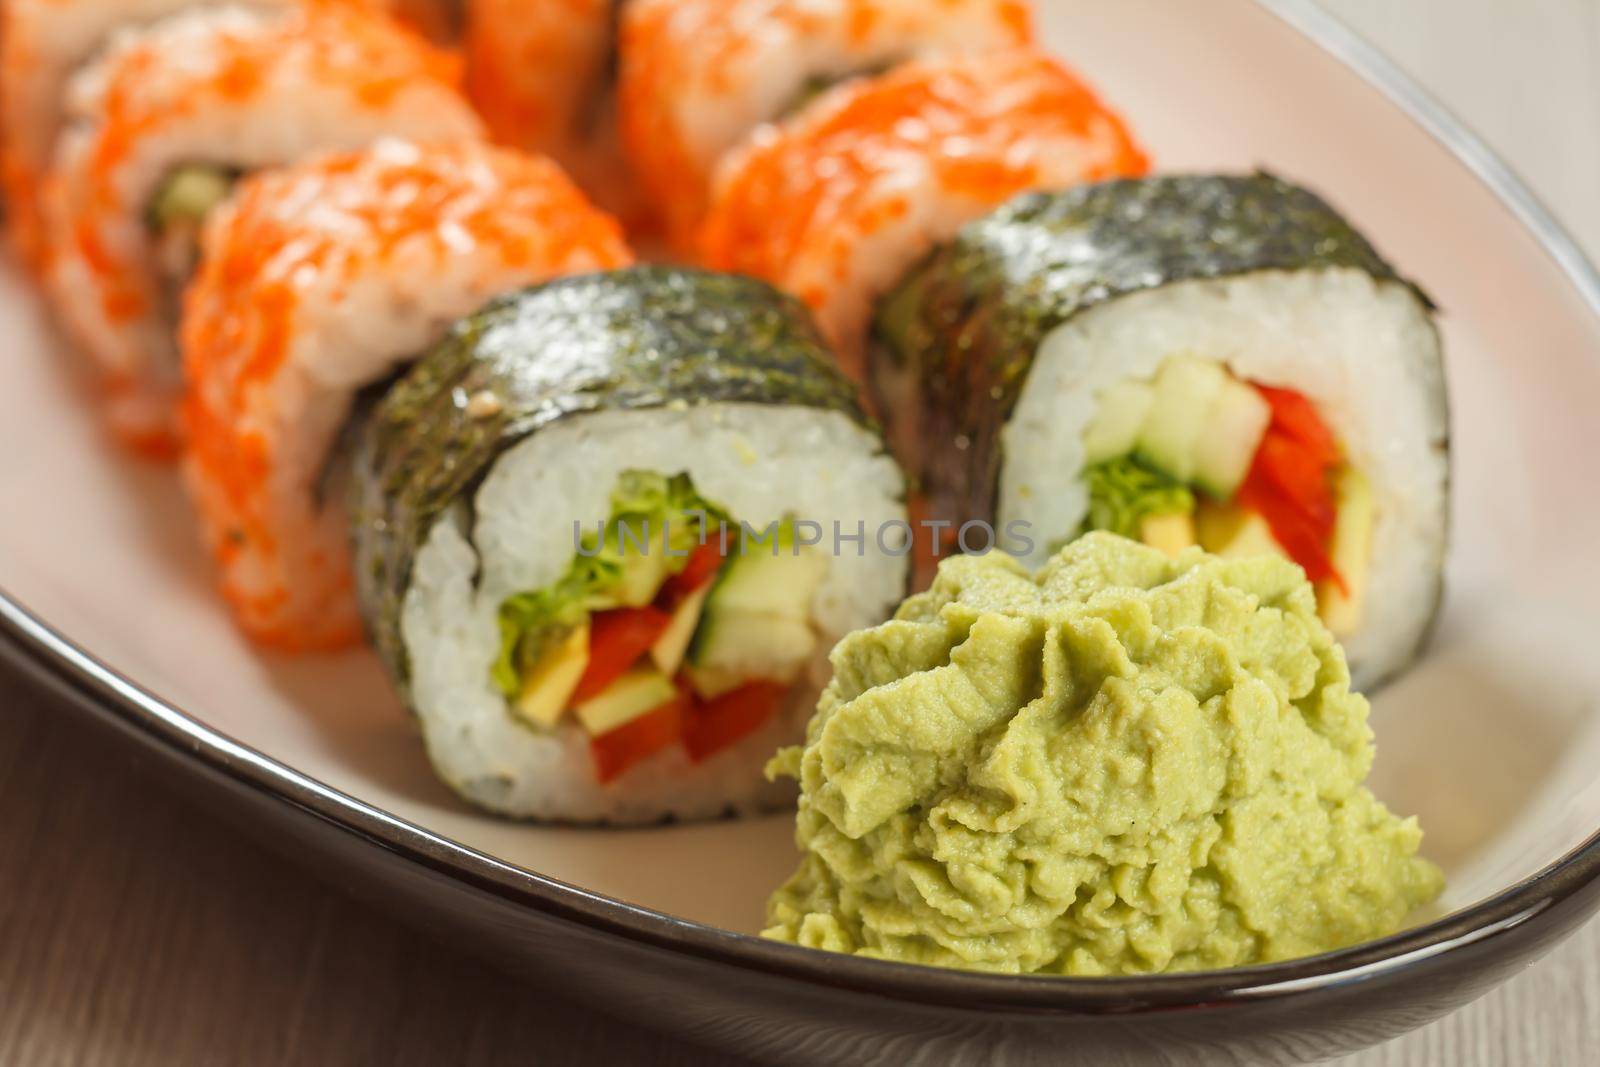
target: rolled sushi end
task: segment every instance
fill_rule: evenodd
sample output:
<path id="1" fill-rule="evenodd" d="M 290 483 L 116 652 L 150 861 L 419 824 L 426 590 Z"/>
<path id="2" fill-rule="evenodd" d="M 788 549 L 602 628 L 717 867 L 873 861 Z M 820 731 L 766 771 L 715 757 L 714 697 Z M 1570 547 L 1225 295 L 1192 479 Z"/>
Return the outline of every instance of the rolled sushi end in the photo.
<path id="1" fill-rule="evenodd" d="M 632 0 L 618 7 L 621 36 L 618 70 L 619 124 L 637 178 L 656 204 L 677 247 L 693 253 L 694 234 L 707 205 L 712 179 L 720 160 L 762 125 L 793 115 L 829 89 L 857 78 L 878 75 L 909 59 L 1027 46 L 1033 39 L 1030 5 L 1016 0 L 754 0 Z"/>
<path id="2" fill-rule="evenodd" d="M 482 124 L 456 86 L 456 62 L 380 13 L 349 4 L 204 5 L 124 31 L 70 82 L 76 117 L 59 138 L 46 202 L 50 241 L 48 290 L 63 325 L 92 359 L 103 381 L 109 423 L 118 437 L 147 453 L 176 454 L 183 435 L 176 419 L 181 377 L 176 337 L 183 293 L 195 270 L 204 218 L 228 198 L 237 177 L 325 152 L 359 148 L 387 136 L 446 142 L 481 137 Z"/>
<path id="3" fill-rule="evenodd" d="M 900 426 L 888 406 L 890 439 L 910 467 L 920 471 L 938 513 L 964 510 L 1025 523 L 1034 535 L 1034 562 L 1086 530 L 1106 529 L 1175 553 L 1192 544 L 1223 556 L 1279 555 L 1298 563 L 1317 589 L 1321 617 L 1345 645 L 1358 686 L 1373 686 L 1410 661 L 1425 638 L 1440 600 L 1448 520 L 1448 411 L 1439 339 L 1426 297 L 1399 278 L 1349 225 L 1312 194 L 1268 176 L 1158 178 L 1022 199 L 974 225 L 907 279 L 878 314 L 872 376 L 878 391 L 923 410 Z M 960 378 L 936 369 L 963 367 Z"/>
<path id="4" fill-rule="evenodd" d="M 470 140 L 421 144 L 387 139 L 355 152 L 322 155 L 246 178 L 224 207 L 212 213 L 209 203 L 229 182 L 211 168 L 182 168 L 167 183 L 150 218 L 180 244 L 199 216 L 208 216 L 197 275 L 189 286 L 181 338 L 184 361 L 184 473 L 222 588 L 240 625 L 255 642 L 288 651 L 326 650 L 360 642 L 361 630 L 351 572 L 341 475 L 349 411 L 361 407 L 360 394 L 387 380 L 448 333 L 452 323 L 498 294 L 555 277 L 632 263 L 617 222 L 592 206 L 552 161 Z"/>
<path id="5" fill-rule="evenodd" d="M 761 810 L 792 794 L 761 774 L 774 748 L 797 738 L 827 675 L 826 655 L 838 636 L 884 617 L 905 589 L 905 560 L 878 547 L 875 530 L 904 520 L 903 480 L 795 305 L 755 282 L 653 268 L 568 279 L 512 298 L 463 323 L 455 338 L 423 360 L 380 404 L 363 438 L 357 465 L 356 560 L 365 609 L 385 658 L 421 723 L 430 758 L 441 778 L 470 802 L 503 815 L 554 821 L 634 824 Z M 835 551 L 834 526 L 867 535 Z M 429 411 L 425 440 L 412 442 L 406 428 Z"/>
<path id="6" fill-rule="evenodd" d="M 731 153 L 722 161 L 699 235 L 701 263 L 769 280 L 808 302 L 850 377 L 862 380 L 865 342 L 875 303 L 922 258 L 966 224 L 1027 190 L 1065 187 L 1114 175 L 1143 174 L 1149 162 L 1118 115 L 1058 60 L 1035 49 L 1018 48 L 905 62 L 879 77 L 862 78 L 839 88 Z"/>

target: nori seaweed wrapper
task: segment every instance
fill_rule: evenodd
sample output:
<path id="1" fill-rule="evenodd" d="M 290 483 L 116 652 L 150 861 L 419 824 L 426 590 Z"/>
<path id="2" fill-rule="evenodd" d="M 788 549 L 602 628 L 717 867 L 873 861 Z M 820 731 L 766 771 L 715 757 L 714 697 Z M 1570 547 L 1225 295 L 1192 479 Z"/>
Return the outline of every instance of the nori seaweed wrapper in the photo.
<path id="1" fill-rule="evenodd" d="M 1264 271 L 1356 270 L 1409 288 L 1430 311 L 1433 305 L 1422 291 L 1399 277 L 1360 233 L 1314 193 L 1265 173 L 1246 175 L 1198 175 L 1110 181 L 1053 193 L 1027 194 L 962 229 L 955 239 L 931 253 L 879 306 L 869 350 L 869 378 L 896 452 L 923 495 L 929 515 L 958 521 L 994 518 L 1001 460 L 1000 433 L 1018 401 L 1039 345 L 1049 332 L 1085 310 L 1130 294 L 1191 280 L 1213 279 Z"/>
<path id="2" fill-rule="evenodd" d="M 403 692 L 409 675 L 398 623 L 414 559 L 436 522 L 455 508 L 470 528 L 474 492 L 502 454 L 526 438 L 566 419 L 596 412 L 721 403 L 752 403 L 833 411 L 867 427 L 854 387 L 841 373 L 802 304 L 755 279 L 665 267 L 639 267 L 561 279 L 497 299 L 462 322 L 397 381 L 365 419 L 353 462 L 351 522 L 359 599 L 373 642 Z"/>

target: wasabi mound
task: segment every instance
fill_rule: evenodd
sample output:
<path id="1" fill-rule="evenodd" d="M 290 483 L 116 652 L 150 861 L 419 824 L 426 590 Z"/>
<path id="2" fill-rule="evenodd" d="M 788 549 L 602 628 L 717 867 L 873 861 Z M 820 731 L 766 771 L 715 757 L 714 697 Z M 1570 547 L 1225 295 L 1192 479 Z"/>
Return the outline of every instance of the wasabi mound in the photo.
<path id="1" fill-rule="evenodd" d="M 768 772 L 798 778 L 800 868 L 769 902 L 767 937 L 817 948 L 909 962 L 1010 973 L 1122 975 L 1240 966 L 1314 954 L 1391 933 L 1443 886 L 1438 868 L 1418 857 L 1420 827 L 1389 812 L 1363 785 L 1374 755 L 1366 698 L 1351 692 L 1345 657 L 1318 618 L 1314 592 L 1296 566 L 1276 558 L 1225 560 L 1192 549 L 1174 558 L 1110 534 L 1091 534 L 1066 547 L 1033 576 L 1000 554 L 946 560 L 931 590 L 906 600 L 891 622 L 846 637 L 832 653 L 834 673 L 802 745 L 779 752 Z"/>

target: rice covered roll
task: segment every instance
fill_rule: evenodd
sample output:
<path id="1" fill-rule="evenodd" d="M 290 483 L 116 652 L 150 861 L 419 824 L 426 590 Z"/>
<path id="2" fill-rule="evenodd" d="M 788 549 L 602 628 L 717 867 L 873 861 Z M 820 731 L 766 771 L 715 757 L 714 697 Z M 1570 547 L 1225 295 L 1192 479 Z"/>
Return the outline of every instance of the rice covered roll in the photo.
<path id="1" fill-rule="evenodd" d="M 711 178 L 721 158 L 760 125 L 791 114 L 832 85 L 863 74 L 875 74 L 915 57 L 1025 45 L 1032 41 L 1031 12 L 1023 0 L 691 0 L 629 0 L 622 10 L 620 110 L 624 142 L 638 178 L 664 216 L 668 232 L 681 245 L 687 245 L 706 206 Z"/>
<path id="2" fill-rule="evenodd" d="M 199 227 L 242 173 L 320 152 L 357 148 L 388 134 L 426 141 L 479 137 L 481 125 L 455 84 L 456 63 L 387 17 L 328 2 L 269 12 L 230 8 L 197 9 L 124 36 L 104 56 L 73 79 L 76 123 L 61 136 L 51 197 L 53 303 L 70 333 L 92 357 L 105 387 L 111 425 L 124 441 L 150 454 L 171 455 L 175 448 L 174 407 L 180 378 L 175 335 L 181 292 L 195 266 Z"/>
<path id="3" fill-rule="evenodd" d="M 118 29 L 150 23 L 186 8 L 208 6 L 208 0 L 7 0 L 0 8 L 0 163 L 13 241 L 25 261 L 39 267 L 46 247 L 37 197 L 58 135 L 66 119 L 66 87 L 73 74 L 99 52 Z M 238 6 L 265 9 L 290 7 L 298 0 L 236 0 Z"/>
<path id="4" fill-rule="evenodd" d="M 616 213 L 632 228 L 649 225 L 648 211 L 627 171 L 617 130 L 615 88 L 618 13 L 624 0 L 467 0 L 464 45 L 468 91 L 497 141 L 553 156 L 604 207 Z"/>
<path id="5" fill-rule="evenodd" d="M 464 18 L 464 0 L 383 0 L 398 20 L 434 41 L 442 43 L 454 42 L 460 37 Z"/>
<path id="6" fill-rule="evenodd" d="M 759 276 L 801 297 L 818 315 L 819 323 L 852 376 L 859 377 L 862 342 L 875 300 L 936 242 L 949 237 L 963 224 L 1025 190 L 1061 187 L 1106 177 L 1144 173 L 1148 162 L 1117 117 L 1056 60 L 1030 49 L 909 63 L 885 75 L 841 87 L 729 158 L 721 172 L 701 240 L 703 260 L 711 267 Z"/>
<path id="7" fill-rule="evenodd" d="M 420 723 L 439 776 L 471 802 L 505 815 L 585 822 L 639 823 L 755 809 L 784 798 L 761 774 L 775 746 L 798 737 L 827 673 L 826 652 L 840 635 L 885 617 L 906 587 L 904 482 L 800 305 L 756 280 L 650 267 L 562 279 L 498 301 L 464 321 L 385 395 L 361 434 L 353 476 L 357 584 L 374 642 Z"/>
<path id="8" fill-rule="evenodd" d="M 553 162 L 471 141 L 420 146 L 386 139 L 367 149 L 260 173 L 242 183 L 237 196 L 215 212 L 205 231 L 203 265 L 190 291 L 182 333 L 185 376 L 186 476 L 227 597 L 246 633 L 262 643 L 293 650 L 336 648 L 360 638 L 336 445 L 359 391 L 387 378 L 443 336 L 453 322 L 494 296 L 562 274 L 618 267 L 632 261 L 616 222 L 590 205 Z"/>
<path id="9" fill-rule="evenodd" d="M 1440 343 L 1426 295 L 1398 276 L 1359 233 L 1315 194 L 1269 175 L 1158 177 L 1024 196 L 970 226 L 907 275 L 881 305 L 873 329 L 869 374 L 899 453 L 937 516 L 991 516 L 1028 532 L 1031 564 L 1084 530 L 1107 529 L 1175 553 L 1195 544 L 1221 555 L 1278 554 L 1296 561 L 1316 585 L 1321 617 L 1345 646 L 1357 684 L 1371 687 L 1416 655 L 1440 600 L 1448 514 L 1448 409 Z"/>

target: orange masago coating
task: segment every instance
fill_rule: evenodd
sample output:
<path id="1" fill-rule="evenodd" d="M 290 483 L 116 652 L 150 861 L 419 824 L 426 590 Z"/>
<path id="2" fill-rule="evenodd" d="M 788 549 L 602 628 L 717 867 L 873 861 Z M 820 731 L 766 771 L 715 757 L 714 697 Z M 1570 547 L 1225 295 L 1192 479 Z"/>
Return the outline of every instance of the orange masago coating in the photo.
<path id="1" fill-rule="evenodd" d="M 224 0 L 5 0 L 0 5 L 0 185 L 4 188 L 7 222 L 15 246 L 24 262 L 40 273 L 46 268 L 47 239 L 40 197 L 58 134 L 69 120 L 68 87 L 74 75 L 108 46 L 118 32 L 149 25 L 191 9 L 217 5 Z M 418 5 L 418 0 L 229 0 L 242 6 L 265 11 L 324 3 L 342 3 L 383 11 Z"/>
<path id="2" fill-rule="evenodd" d="M 850 375 L 860 379 L 862 346 L 873 303 L 937 242 L 1020 192 L 1146 172 L 1149 163 L 1118 117 L 1057 61 L 1031 49 L 912 62 L 879 77 L 844 85 L 785 123 L 763 131 L 723 165 L 700 237 L 702 257 L 713 268 L 756 275 L 796 294 L 812 307 Z"/>
<path id="3" fill-rule="evenodd" d="M 558 159 L 583 138 L 585 111 L 606 88 L 612 45 L 612 0 L 468 0 L 465 39 L 468 90 L 498 140 L 546 152 Z"/>
<path id="4" fill-rule="evenodd" d="M 625 266 L 632 260 L 616 222 L 592 206 L 552 161 L 471 142 L 422 146 L 388 140 L 362 152 L 326 158 L 250 178 L 206 226 L 203 265 L 188 295 L 182 335 L 185 377 L 186 475 L 220 571 L 223 589 L 246 632 L 262 643 L 293 650 L 338 648 L 359 634 L 336 446 L 357 392 L 424 352 L 456 320 L 498 294 L 557 275 Z"/>
<path id="5" fill-rule="evenodd" d="M 621 133 L 638 181 L 650 194 L 676 244 L 687 246 L 705 208 L 712 176 L 719 160 L 757 127 L 791 112 L 821 86 L 918 57 L 1023 46 L 1033 40 L 1032 16 L 1028 0 L 628 0 L 622 9 L 619 84 Z"/>
<path id="6" fill-rule="evenodd" d="M 42 271 L 46 246 L 39 197 L 58 133 L 67 120 L 67 86 L 75 72 L 104 48 L 118 30 L 150 23 L 201 4 L 205 0 L 6 0 L 0 7 L 0 181 L 5 191 L 8 224 L 14 244 L 25 263 Z M 297 0 L 247 0 L 255 8 L 289 7 Z"/>
<path id="7" fill-rule="evenodd" d="M 551 155 L 605 208 L 618 213 L 629 226 L 648 226 L 648 214 L 625 165 L 616 131 L 613 74 L 615 66 L 617 0 L 466 0 L 464 42 L 467 91 L 498 142 Z"/>
<path id="8" fill-rule="evenodd" d="M 50 189 L 51 293 L 62 321 L 100 370 L 109 420 L 121 440 L 140 451 L 163 457 L 176 451 L 173 417 L 178 379 L 174 337 L 175 302 L 169 300 L 146 219 L 148 202 L 172 167 L 197 161 L 244 171 L 293 161 L 309 153 L 355 148 L 388 133 L 427 139 L 477 135 L 482 127 L 458 89 L 459 63 L 391 20 L 349 4 L 328 2 L 265 12 L 240 8 L 204 8 L 150 27 L 116 46 L 104 59 L 92 93 L 83 99 L 85 119 L 63 136 Z"/>

